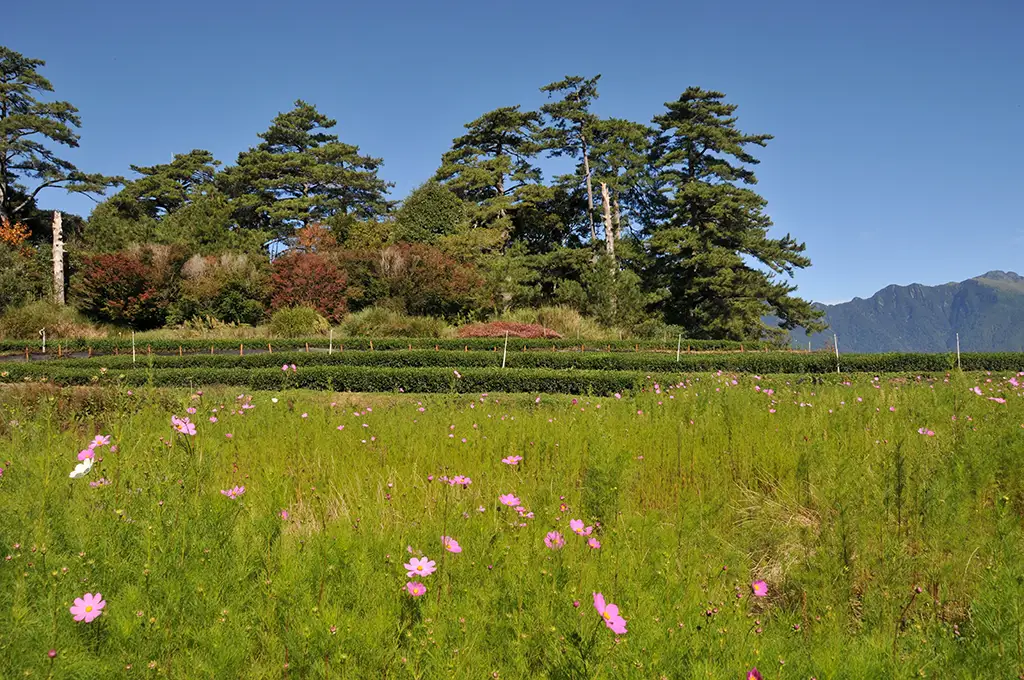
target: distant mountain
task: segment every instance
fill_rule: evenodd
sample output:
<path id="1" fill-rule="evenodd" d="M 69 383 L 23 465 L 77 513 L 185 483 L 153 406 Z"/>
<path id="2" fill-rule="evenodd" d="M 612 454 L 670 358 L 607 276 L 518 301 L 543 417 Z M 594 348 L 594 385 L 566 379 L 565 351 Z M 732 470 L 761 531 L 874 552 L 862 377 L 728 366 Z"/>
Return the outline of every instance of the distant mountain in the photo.
<path id="1" fill-rule="evenodd" d="M 830 328 L 824 333 L 809 337 L 812 348 L 831 346 L 834 332 L 838 337 L 840 352 L 888 352 L 895 351 L 942 352 L 955 350 L 958 332 L 962 351 L 1024 351 L 1024 277 L 1012 272 L 991 271 L 986 274 L 957 283 L 929 286 L 914 284 L 907 286 L 890 285 L 866 299 L 856 298 L 848 302 L 832 305 L 814 305 L 825 312 Z M 792 335 L 793 346 L 807 347 L 808 336 L 799 330 Z"/>

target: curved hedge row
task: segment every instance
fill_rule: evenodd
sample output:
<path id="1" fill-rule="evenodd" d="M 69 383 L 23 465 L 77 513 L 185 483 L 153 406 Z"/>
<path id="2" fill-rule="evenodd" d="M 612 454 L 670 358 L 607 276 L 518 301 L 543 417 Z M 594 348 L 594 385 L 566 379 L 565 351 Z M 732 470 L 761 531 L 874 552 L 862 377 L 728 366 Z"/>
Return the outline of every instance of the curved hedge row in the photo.
<path id="1" fill-rule="evenodd" d="M 141 354 L 149 349 L 157 353 L 187 352 L 238 351 L 240 345 L 249 351 L 265 351 L 269 343 L 275 352 L 309 348 L 327 352 L 330 343 L 323 337 L 297 339 L 256 338 L 233 340 L 184 339 L 180 340 L 137 340 L 136 351 Z M 378 351 L 418 349 L 461 350 L 501 350 L 504 345 L 504 338 L 336 338 L 333 344 L 334 350 L 374 350 Z M 581 348 L 611 351 L 661 350 L 674 352 L 677 348 L 677 341 L 642 340 L 614 341 L 585 341 L 565 339 L 531 339 L 509 338 L 508 347 L 510 352 L 526 349 L 576 349 Z M 55 339 L 47 344 L 49 352 L 55 354 L 59 345 L 63 353 L 91 351 L 98 354 L 131 354 L 131 339 Z M 684 340 L 681 345 L 684 351 L 688 348 L 697 351 L 727 350 L 736 351 L 741 349 L 761 351 L 769 348 L 768 343 L 743 343 L 721 340 Z M 27 347 L 33 353 L 42 349 L 38 340 L 0 340 L 0 353 L 23 353 Z"/>
<path id="2" fill-rule="evenodd" d="M 315 366 L 358 366 L 388 368 L 438 367 L 451 369 L 501 367 L 502 352 L 466 352 L 413 350 L 409 351 L 348 351 L 331 354 L 298 352 L 265 353 L 242 356 L 223 355 L 141 356 L 134 365 L 130 356 L 105 356 L 101 358 L 36 361 L 18 365 L 28 367 L 32 375 L 45 375 L 51 371 L 81 369 L 95 372 L 101 366 L 111 370 L 143 370 L 150 366 L 159 371 L 170 369 L 251 369 L 272 368 L 294 363 L 304 371 Z M 720 370 L 753 373 L 819 374 L 836 372 L 836 359 L 828 353 L 803 354 L 783 352 L 715 353 L 682 355 L 677 363 L 676 356 L 652 353 L 580 353 L 540 351 L 509 353 L 506 360 L 507 369 L 531 369 L 538 368 L 619 371 L 703 372 Z M 955 356 L 942 354 L 850 354 L 840 358 L 843 372 L 942 372 L 956 367 Z M 969 353 L 961 355 L 963 370 L 1024 370 L 1024 353 Z"/>

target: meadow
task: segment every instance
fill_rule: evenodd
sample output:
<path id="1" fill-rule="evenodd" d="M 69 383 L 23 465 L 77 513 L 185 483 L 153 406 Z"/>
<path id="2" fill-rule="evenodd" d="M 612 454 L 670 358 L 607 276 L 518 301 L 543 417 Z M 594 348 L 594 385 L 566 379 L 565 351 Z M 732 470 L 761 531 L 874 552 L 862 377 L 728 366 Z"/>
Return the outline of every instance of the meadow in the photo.
<path id="1" fill-rule="evenodd" d="M 350 394 L 292 389 L 244 392 L 219 387 L 200 390 L 119 384 L 65 387 L 37 383 L 0 387 L 0 678 L 116 678 L 1015 678 L 1024 671 L 1024 376 L 1006 371 L 895 376 L 856 373 L 821 384 L 797 376 L 703 373 L 608 396 L 516 394 Z"/>

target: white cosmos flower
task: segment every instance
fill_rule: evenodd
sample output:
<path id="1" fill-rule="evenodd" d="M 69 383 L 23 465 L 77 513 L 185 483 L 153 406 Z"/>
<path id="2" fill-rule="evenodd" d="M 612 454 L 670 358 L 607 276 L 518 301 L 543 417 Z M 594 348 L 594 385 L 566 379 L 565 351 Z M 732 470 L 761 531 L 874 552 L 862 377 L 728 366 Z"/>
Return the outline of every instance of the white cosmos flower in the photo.
<path id="1" fill-rule="evenodd" d="M 278 398 L 274 397 L 271 399 L 272 403 L 278 403 Z"/>
<path id="2" fill-rule="evenodd" d="M 93 465 L 93 458 L 87 458 L 79 463 L 69 475 L 70 478 L 75 479 L 83 477 L 90 472 Z"/>

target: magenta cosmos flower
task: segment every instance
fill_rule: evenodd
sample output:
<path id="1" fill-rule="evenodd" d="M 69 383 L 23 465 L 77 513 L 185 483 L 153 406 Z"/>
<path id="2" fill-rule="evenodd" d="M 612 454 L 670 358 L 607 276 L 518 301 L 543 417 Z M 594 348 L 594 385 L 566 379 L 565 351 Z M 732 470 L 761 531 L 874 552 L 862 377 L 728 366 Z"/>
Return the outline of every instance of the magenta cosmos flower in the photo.
<path id="1" fill-rule="evenodd" d="M 405 587 L 408 593 L 413 597 L 418 597 L 422 596 L 426 593 L 426 589 L 425 585 L 419 582 L 408 582 Z"/>
<path id="2" fill-rule="evenodd" d="M 442 536 L 441 538 L 443 546 L 448 552 L 455 553 L 460 553 L 462 549 L 458 542 L 453 538 L 446 536 Z"/>
<path id="3" fill-rule="evenodd" d="M 504 505 L 512 507 L 521 505 L 521 500 L 513 494 L 505 494 L 499 496 L 499 501 Z"/>
<path id="4" fill-rule="evenodd" d="M 99 616 L 106 604 L 100 593 L 86 593 L 82 597 L 74 599 L 74 604 L 70 609 L 70 613 L 72 614 L 75 621 L 82 621 L 89 623 Z"/>
<path id="5" fill-rule="evenodd" d="M 87 448 L 81 451 L 80 451 L 77 457 L 78 461 L 83 461 L 87 459 L 93 459 L 95 456 L 95 452 L 93 448 Z"/>
<path id="6" fill-rule="evenodd" d="M 752 583 L 752 591 L 755 596 L 761 598 L 766 597 L 768 593 L 768 587 L 765 581 L 759 580 Z"/>
<path id="7" fill-rule="evenodd" d="M 513 455 L 515 456 L 510 456 L 503 458 L 501 462 L 505 464 L 513 466 L 517 464 L 522 461 L 523 457 L 519 455 Z"/>
<path id="8" fill-rule="evenodd" d="M 593 527 L 585 527 L 583 520 L 573 519 L 570 522 L 570 527 L 573 532 L 581 536 L 588 536 L 593 532 Z"/>
<path id="9" fill-rule="evenodd" d="M 596 550 L 601 548 L 601 543 L 595 538 L 591 537 L 588 541 L 589 547 Z"/>
<path id="10" fill-rule="evenodd" d="M 745 676 L 745 680 L 763 680 L 763 677 L 759 670 L 755 667 L 747 672 Z"/>
<path id="11" fill-rule="evenodd" d="M 561 549 L 565 543 L 563 536 L 557 531 L 552 531 L 547 533 L 544 539 L 544 542 L 547 547 L 553 550 Z"/>
<path id="12" fill-rule="evenodd" d="M 428 559 L 427 557 L 418 558 L 414 557 L 407 563 L 403 565 L 407 572 L 407 577 L 412 577 L 416 576 L 423 577 L 428 576 L 436 570 L 436 562 Z"/>
<path id="13" fill-rule="evenodd" d="M 245 493 L 245 486 L 236 486 L 230 489 L 221 490 L 222 495 L 224 495 L 232 500 L 236 499 Z"/>
<path id="14" fill-rule="evenodd" d="M 615 633 L 619 635 L 627 633 L 626 620 L 619 613 L 617 605 L 611 603 L 607 603 L 601 593 L 593 593 L 593 600 L 595 608 L 601 616 L 604 621 L 606 626 Z"/>
<path id="15" fill-rule="evenodd" d="M 196 433 L 196 426 L 187 418 L 179 418 L 175 415 L 172 415 L 171 421 L 173 428 L 178 432 L 190 436 L 194 436 Z"/>

